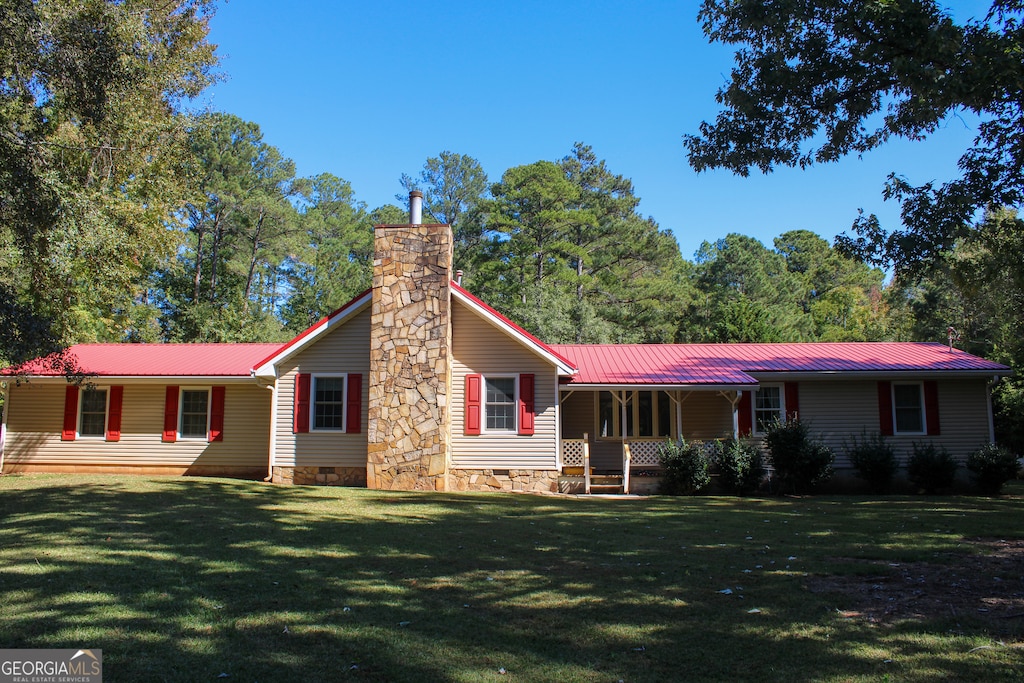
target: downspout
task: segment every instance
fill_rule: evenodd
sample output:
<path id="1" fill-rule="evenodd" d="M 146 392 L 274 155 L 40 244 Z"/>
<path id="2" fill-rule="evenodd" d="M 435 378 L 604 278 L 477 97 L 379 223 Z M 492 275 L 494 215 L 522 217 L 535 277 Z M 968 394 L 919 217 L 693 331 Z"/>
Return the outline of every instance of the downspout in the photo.
<path id="1" fill-rule="evenodd" d="M 989 442 L 994 445 L 996 441 L 995 435 L 993 410 L 992 401 L 992 388 L 997 384 L 998 384 L 1001 378 L 998 375 L 993 377 L 990 381 L 986 383 L 986 391 L 987 413 L 989 433 Z"/>
<path id="2" fill-rule="evenodd" d="M 277 378 L 271 384 L 263 386 L 272 392 L 271 404 L 268 464 L 268 474 L 264 479 L 265 483 L 273 480 L 273 471 L 276 461 L 276 442 L 277 420 L 277 399 L 278 395 L 277 384 Z"/>
<path id="3" fill-rule="evenodd" d="M 3 472 L 5 451 L 7 424 L 9 394 L 8 387 L 8 382 L 0 382 L 0 399 L 2 399 L 2 409 L 0 409 L 0 476 Z"/>

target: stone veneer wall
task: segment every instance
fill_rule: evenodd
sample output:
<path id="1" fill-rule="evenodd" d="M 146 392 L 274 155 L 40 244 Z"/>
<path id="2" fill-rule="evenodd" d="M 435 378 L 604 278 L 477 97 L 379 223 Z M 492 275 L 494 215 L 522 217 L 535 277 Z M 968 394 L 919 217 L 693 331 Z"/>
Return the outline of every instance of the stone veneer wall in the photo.
<path id="1" fill-rule="evenodd" d="M 293 467 L 282 467 L 274 466 L 272 476 L 272 482 L 276 484 L 317 485 L 328 485 L 361 487 L 366 485 L 366 468 L 342 467 L 321 467 L 315 466 Z"/>
<path id="2" fill-rule="evenodd" d="M 451 471 L 449 475 L 451 491 L 513 491 L 543 493 L 554 493 L 559 491 L 559 472 L 544 470 L 478 470 L 460 469 Z"/>
<path id="3" fill-rule="evenodd" d="M 375 489 L 410 490 L 446 490 L 450 455 L 451 300 L 452 234 L 448 225 L 404 225 L 376 227 L 371 318 L 368 426 L 367 487 Z"/>

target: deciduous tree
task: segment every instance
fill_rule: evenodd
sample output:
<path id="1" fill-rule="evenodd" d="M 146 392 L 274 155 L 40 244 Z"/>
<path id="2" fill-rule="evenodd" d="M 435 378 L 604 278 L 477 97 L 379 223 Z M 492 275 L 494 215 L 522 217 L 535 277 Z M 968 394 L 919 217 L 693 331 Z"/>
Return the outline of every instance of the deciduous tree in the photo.
<path id="1" fill-rule="evenodd" d="M 895 172 L 889 177 L 883 195 L 901 201 L 903 226 L 887 232 L 874 216 L 861 216 L 854 225 L 858 238 L 844 238 L 843 247 L 875 262 L 892 262 L 899 271 L 913 271 L 923 262 L 932 262 L 979 220 L 981 211 L 991 206 L 1019 207 L 1024 199 L 1024 44 L 1024 1 L 993 0 L 987 16 L 956 23 L 936 0 L 831 0 L 817 1 L 705 0 L 700 13 L 706 35 L 713 41 L 738 46 L 731 78 L 716 94 L 724 109 L 713 123 L 702 123 L 699 134 L 684 137 L 690 163 L 695 169 L 725 168 L 744 176 L 755 168 L 767 173 L 780 166 L 806 167 L 874 149 L 895 136 L 913 140 L 924 138 L 960 112 L 970 112 L 980 121 L 974 143 L 960 158 L 961 176 L 940 184 L 930 183 L 916 187 Z"/>
<path id="2" fill-rule="evenodd" d="M 182 100 L 197 95 L 211 81 L 216 59 L 207 35 L 213 0 L 172 0 L 155 5 L 137 0 L 8 0 L 0 4 L 0 194 L 0 279 L 5 283 L 8 321 L 0 327 L 0 362 L 17 361 L 52 346 L 78 341 L 146 337 L 156 310 L 148 306 L 145 279 L 158 260 L 173 251 L 174 241 L 166 227 L 185 203 L 184 165 L 188 158 L 187 119 L 179 113 Z"/>

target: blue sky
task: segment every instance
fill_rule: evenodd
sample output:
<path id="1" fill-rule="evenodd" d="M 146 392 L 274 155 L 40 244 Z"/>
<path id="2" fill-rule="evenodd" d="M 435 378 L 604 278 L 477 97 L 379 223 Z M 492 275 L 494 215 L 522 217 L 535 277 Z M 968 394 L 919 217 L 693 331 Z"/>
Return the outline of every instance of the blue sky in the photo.
<path id="1" fill-rule="evenodd" d="M 701 242 L 737 232 L 754 236 L 770 247 L 772 238 L 789 229 L 809 229 L 829 239 L 848 229 L 860 209 L 878 214 L 885 227 L 898 226 L 898 206 L 881 198 L 886 174 L 895 170 L 916 184 L 954 177 L 958 158 L 975 134 L 972 125 L 956 117 L 925 142 L 895 141 L 862 157 L 805 170 L 784 170 L 742 178 L 725 172 L 695 173 L 687 163 L 681 140 L 719 112 L 714 93 L 731 72 L 732 52 L 724 46 L 708 44 L 696 19 L 698 2 L 559 0 L 501 3 L 484 0 L 446 2 L 270 0 L 233 0 L 221 5 L 213 20 L 210 39 L 219 46 L 225 80 L 209 90 L 198 103 L 260 124 L 265 140 L 295 162 L 302 177 L 328 171 L 350 181 L 357 197 L 371 208 L 396 201 L 401 173 L 417 175 L 427 158 L 448 150 L 477 158 L 493 182 L 509 167 L 565 157 L 577 140 L 591 145 L 612 171 L 632 179 L 642 212 L 675 234 L 684 256 L 690 259 Z M 982 16 L 988 3 L 964 0 L 951 4 L 956 17 Z"/>

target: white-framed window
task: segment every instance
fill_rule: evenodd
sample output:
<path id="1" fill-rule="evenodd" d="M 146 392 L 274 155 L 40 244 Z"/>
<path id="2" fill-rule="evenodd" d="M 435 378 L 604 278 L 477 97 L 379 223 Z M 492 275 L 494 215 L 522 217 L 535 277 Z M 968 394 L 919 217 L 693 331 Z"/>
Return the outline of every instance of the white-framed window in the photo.
<path id="1" fill-rule="evenodd" d="M 781 385 L 763 385 L 755 392 L 753 408 L 753 427 L 755 435 L 764 435 L 775 422 L 785 422 L 784 392 Z"/>
<path id="2" fill-rule="evenodd" d="M 517 432 L 517 384 L 515 376 L 485 376 L 484 381 L 484 430 L 488 432 Z"/>
<path id="3" fill-rule="evenodd" d="M 926 430 L 923 389 L 923 385 L 917 381 L 912 383 L 892 383 L 893 422 L 895 434 L 923 434 Z"/>
<path id="4" fill-rule="evenodd" d="M 79 406 L 78 435 L 82 437 L 105 437 L 107 428 L 108 400 L 109 393 L 107 389 L 94 387 L 88 388 L 83 387 L 80 391 Z"/>
<path id="5" fill-rule="evenodd" d="M 189 388 L 181 389 L 179 408 L 179 434 L 182 439 L 207 439 L 209 432 L 210 402 L 210 388 Z"/>
<path id="6" fill-rule="evenodd" d="M 672 432 L 672 403 L 666 391 L 635 391 L 617 392 L 601 391 L 598 397 L 596 435 L 605 438 L 620 438 L 625 434 L 631 437 L 670 437 Z M 625 395 L 625 412 L 620 400 Z M 625 415 L 625 430 L 623 430 L 623 411 Z"/>
<path id="7" fill-rule="evenodd" d="M 310 426 L 313 431 L 344 431 L 346 427 L 345 423 L 346 411 L 347 374 L 321 374 L 312 376 L 310 411 Z"/>

